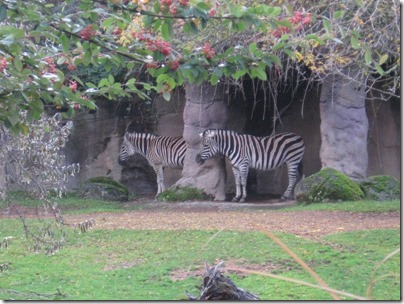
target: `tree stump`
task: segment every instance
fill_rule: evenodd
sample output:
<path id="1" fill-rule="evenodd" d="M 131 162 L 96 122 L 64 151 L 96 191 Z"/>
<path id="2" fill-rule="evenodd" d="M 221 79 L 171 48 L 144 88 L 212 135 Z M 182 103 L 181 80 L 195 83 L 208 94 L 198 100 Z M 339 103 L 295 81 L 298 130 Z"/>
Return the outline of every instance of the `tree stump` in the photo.
<path id="1" fill-rule="evenodd" d="M 223 261 L 212 267 L 206 266 L 206 272 L 203 280 L 203 284 L 201 288 L 201 293 L 199 297 L 194 297 L 188 294 L 188 300 L 200 300 L 204 301 L 209 300 L 213 301 L 224 300 L 260 300 L 259 297 L 236 286 L 236 285 L 232 280 L 225 276 L 219 271 L 223 263 Z"/>

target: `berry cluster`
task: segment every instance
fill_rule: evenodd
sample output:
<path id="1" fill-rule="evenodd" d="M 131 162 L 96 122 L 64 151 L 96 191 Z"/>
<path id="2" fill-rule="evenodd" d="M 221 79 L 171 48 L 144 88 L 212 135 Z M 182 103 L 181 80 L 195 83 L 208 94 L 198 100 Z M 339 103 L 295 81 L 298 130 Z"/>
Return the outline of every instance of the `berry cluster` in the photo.
<path id="1" fill-rule="evenodd" d="M 46 72 L 51 73 L 55 73 L 56 71 L 56 66 L 53 58 L 51 57 L 46 57 L 48 58 L 44 58 L 45 63 L 46 62 L 48 66 L 47 65 L 47 70 L 45 71 L 46 70 L 41 71 L 44 73 Z"/>
<path id="2" fill-rule="evenodd" d="M 96 31 L 93 29 L 92 25 L 88 25 L 87 27 L 83 29 L 80 33 L 80 37 L 84 40 L 89 40 L 94 36 L 96 35 Z"/>
<path id="3" fill-rule="evenodd" d="M 0 61 L 0 72 L 3 73 L 5 69 L 6 69 L 8 64 L 7 61 L 6 57 L 3 57 Z"/>
<path id="4" fill-rule="evenodd" d="M 160 5 L 161 3 L 160 10 L 160 11 L 164 13 L 169 12 L 173 15 L 175 15 L 178 13 L 178 9 L 187 6 L 189 2 L 189 0 L 161 0 Z"/>
<path id="5" fill-rule="evenodd" d="M 202 53 L 204 54 L 205 58 L 209 60 L 213 58 L 216 54 L 215 50 L 212 48 L 210 44 L 206 42 L 202 48 Z"/>
<path id="6" fill-rule="evenodd" d="M 72 92 L 75 93 L 77 90 L 77 82 L 75 81 L 71 81 L 70 85 L 69 86 Z"/>
<path id="7" fill-rule="evenodd" d="M 288 19 L 292 24 L 296 26 L 293 30 L 298 31 L 311 22 L 311 13 L 306 13 L 304 17 L 300 11 L 296 11 L 293 16 Z M 277 38 L 282 36 L 283 34 L 291 32 L 291 28 L 286 26 L 278 26 L 271 34 L 275 37 Z"/>
<path id="8" fill-rule="evenodd" d="M 167 57 L 171 52 L 171 47 L 170 43 L 159 38 L 154 37 L 150 34 L 146 33 L 143 31 L 137 33 L 135 32 L 132 33 L 132 37 L 137 39 L 140 42 L 144 42 L 146 45 L 148 50 L 152 52 L 159 52 L 165 56 Z"/>

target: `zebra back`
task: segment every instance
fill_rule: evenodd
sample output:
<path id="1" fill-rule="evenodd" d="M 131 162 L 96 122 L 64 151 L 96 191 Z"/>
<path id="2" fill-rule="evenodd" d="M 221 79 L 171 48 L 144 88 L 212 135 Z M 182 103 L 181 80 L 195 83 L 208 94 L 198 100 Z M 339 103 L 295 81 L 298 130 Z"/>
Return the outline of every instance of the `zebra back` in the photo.
<path id="1" fill-rule="evenodd" d="M 214 141 L 219 149 L 218 152 L 228 157 L 233 166 L 242 166 L 246 161 L 250 167 L 260 170 L 270 170 L 278 167 L 285 163 L 292 163 L 296 162 L 296 165 L 301 162 L 304 152 L 304 144 L 303 140 L 300 136 L 293 133 L 279 133 L 274 136 L 262 137 L 257 137 L 245 134 L 240 134 L 231 130 L 218 130 L 208 129 L 203 134 L 204 139 Z"/>
<path id="2" fill-rule="evenodd" d="M 183 168 L 184 160 L 185 159 L 186 145 L 185 140 L 181 137 L 160 136 L 144 133 L 127 133 L 125 135 L 126 139 L 130 142 L 136 151 L 146 157 L 150 163 L 175 168 Z"/>

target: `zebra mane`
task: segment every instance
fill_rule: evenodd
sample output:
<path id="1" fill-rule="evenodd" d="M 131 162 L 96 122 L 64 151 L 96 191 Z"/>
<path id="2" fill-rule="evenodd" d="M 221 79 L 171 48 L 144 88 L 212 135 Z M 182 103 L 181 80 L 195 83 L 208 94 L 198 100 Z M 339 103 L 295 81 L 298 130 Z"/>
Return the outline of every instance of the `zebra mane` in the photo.
<path id="1" fill-rule="evenodd" d="M 202 137 L 206 137 L 211 138 L 216 135 L 219 134 L 240 134 L 233 130 L 221 129 L 206 129 L 204 132 L 199 134 Z"/>
<path id="2" fill-rule="evenodd" d="M 142 138 L 150 139 L 156 137 L 157 135 L 149 133 L 139 132 L 132 132 L 126 131 L 124 137 L 125 138 L 128 140 L 132 140 L 132 139 L 141 137 Z"/>

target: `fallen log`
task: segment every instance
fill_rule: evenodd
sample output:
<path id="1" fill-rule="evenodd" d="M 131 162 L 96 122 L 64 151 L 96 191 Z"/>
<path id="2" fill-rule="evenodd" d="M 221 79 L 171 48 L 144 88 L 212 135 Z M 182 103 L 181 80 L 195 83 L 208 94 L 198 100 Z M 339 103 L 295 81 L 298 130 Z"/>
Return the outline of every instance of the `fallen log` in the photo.
<path id="1" fill-rule="evenodd" d="M 221 273 L 220 269 L 223 264 L 223 261 L 210 268 L 206 263 L 206 272 L 204 276 L 203 283 L 201 289 L 201 293 L 199 297 L 195 297 L 188 294 L 188 299 L 191 300 L 253 300 L 260 300 L 259 297 L 236 286 L 236 284 L 229 278 L 225 276 Z"/>

